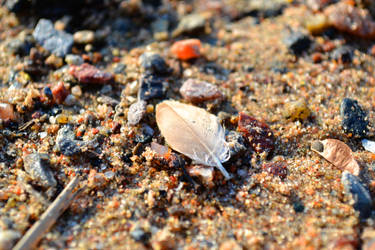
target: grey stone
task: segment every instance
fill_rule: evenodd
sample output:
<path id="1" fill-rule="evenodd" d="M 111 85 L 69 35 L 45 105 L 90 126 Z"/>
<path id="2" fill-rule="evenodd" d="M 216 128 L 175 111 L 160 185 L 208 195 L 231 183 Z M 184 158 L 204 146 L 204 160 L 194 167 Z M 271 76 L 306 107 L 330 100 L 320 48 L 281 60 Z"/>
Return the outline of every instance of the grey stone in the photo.
<path id="1" fill-rule="evenodd" d="M 372 200 L 369 192 L 367 188 L 360 182 L 359 178 L 353 175 L 346 171 L 342 172 L 342 176 L 341 180 L 345 188 L 346 192 L 351 194 L 353 196 L 354 202 L 354 206 L 353 204 L 354 209 L 360 212 L 360 217 L 364 219 L 370 217 L 372 208 Z"/>
<path id="2" fill-rule="evenodd" d="M 40 185 L 46 188 L 52 187 L 56 187 L 57 183 L 53 175 L 53 174 L 48 165 L 48 155 L 36 153 L 32 153 L 24 157 L 24 167 L 26 171 L 31 177 L 34 181 L 35 181 Z"/>
<path id="3" fill-rule="evenodd" d="M 128 113 L 128 124 L 132 126 L 137 125 L 141 120 L 145 114 L 146 112 L 146 102 L 141 100 L 140 100 L 130 106 Z"/>
<path id="4" fill-rule="evenodd" d="M 55 30 L 53 24 L 50 20 L 44 19 L 40 19 L 38 23 L 33 32 L 33 35 L 36 41 L 44 48 L 54 54 L 58 56 L 62 57 L 69 53 L 74 42 L 74 40 L 72 35 L 62 31 Z"/>
<path id="5" fill-rule="evenodd" d="M 350 133 L 354 136 L 359 137 L 364 137 L 367 135 L 369 122 L 368 121 L 367 114 L 361 107 L 356 100 L 355 100 L 348 98 L 344 98 L 341 104 L 340 108 L 340 112 L 342 119 L 342 126 L 344 130 L 345 133 Z"/>

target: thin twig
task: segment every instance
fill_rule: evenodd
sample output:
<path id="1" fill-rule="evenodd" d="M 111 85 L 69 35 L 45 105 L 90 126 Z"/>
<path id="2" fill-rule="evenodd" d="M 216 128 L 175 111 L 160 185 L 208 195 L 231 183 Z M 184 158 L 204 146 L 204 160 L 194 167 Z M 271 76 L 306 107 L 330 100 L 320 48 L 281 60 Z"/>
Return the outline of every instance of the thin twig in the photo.
<path id="1" fill-rule="evenodd" d="M 14 250 L 22 250 L 33 249 L 46 232 L 47 232 L 56 221 L 59 216 L 67 209 L 77 193 L 78 192 L 73 192 L 74 188 L 78 185 L 79 180 L 78 176 L 75 176 L 55 200 L 42 215 L 39 221 L 34 224 L 27 232 L 19 242 L 15 245 Z"/>

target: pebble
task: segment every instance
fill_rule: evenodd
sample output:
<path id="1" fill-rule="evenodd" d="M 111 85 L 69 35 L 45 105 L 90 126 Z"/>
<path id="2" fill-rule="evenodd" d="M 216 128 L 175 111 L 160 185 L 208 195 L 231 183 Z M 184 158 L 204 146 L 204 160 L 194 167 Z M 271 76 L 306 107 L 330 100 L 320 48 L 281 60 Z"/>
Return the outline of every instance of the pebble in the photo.
<path id="1" fill-rule="evenodd" d="M 170 71 L 169 67 L 165 61 L 159 54 L 150 52 L 145 52 L 147 53 L 143 53 L 140 57 L 140 63 L 145 72 L 152 74 L 158 74 L 162 75 L 170 73 Z"/>
<path id="2" fill-rule="evenodd" d="M 340 112 L 342 119 L 342 126 L 345 133 L 350 134 L 356 137 L 365 137 L 368 132 L 368 126 L 369 124 L 367 114 L 361 107 L 356 100 L 348 98 L 344 98 L 341 104 Z"/>
<path id="3" fill-rule="evenodd" d="M 62 31 L 55 30 L 53 23 L 49 20 L 45 19 L 40 19 L 33 32 L 33 36 L 38 43 L 44 48 L 54 54 L 60 57 L 63 57 L 70 52 L 74 41 L 72 35 Z"/>
<path id="4" fill-rule="evenodd" d="M 365 149 L 366 150 L 375 154 L 375 141 L 371 141 L 366 139 L 364 139 L 360 142 L 362 142 L 362 145 Z"/>
<path id="5" fill-rule="evenodd" d="M 154 133 L 154 131 L 151 127 L 146 124 L 144 124 L 137 133 L 135 137 L 135 141 L 139 143 L 145 143 L 150 142 Z"/>
<path id="6" fill-rule="evenodd" d="M 141 100 L 147 101 L 156 98 L 163 98 L 165 94 L 166 90 L 164 79 L 155 75 L 151 74 L 147 74 L 141 77 L 141 84 L 138 91 L 138 99 Z"/>
<path id="7" fill-rule="evenodd" d="M 260 153 L 266 152 L 266 154 L 270 153 L 274 149 L 275 139 L 272 131 L 266 123 L 259 121 L 253 117 L 249 116 L 242 112 L 241 111 L 239 115 L 238 126 L 238 130 L 247 138 L 250 145 L 255 152 Z"/>
<path id="8" fill-rule="evenodd" d="M 70 65 L 80 65 L 84 63 L 84 61 L 81 56 L 77 55 L 69 54 L 65 56 L 65 62 Z"/>
<path id="9" fill-rule="evenodd" d="M 58 124 L 67 124 L 69 121 L 69 116 L 68 116 L 64 114 L 60 114 L 55 117 L 55 122 Z"/>
<path id="10" fill-rule="evenodd" d="M 191 166 L 187 166 L 186 169 L 190 176 L 194 177 L 198 177 L 202 182 L 205 185 L 211 188 L 212 187 L 215 185 L 213 181 L 214 175 L 214 169 L 213 167 L 198 165 L 195 165 Z"/>
<path id="11" fill-rule="evenodd" d="M 56 139 L 56 146 L 59 151 L 64 155 L 68 156 L 72 156 L 77 154 L 81 152 L 81 147 L 85 144 L 81 141 L 75 140 L 75 134 L 72 130 L 70 126 L 63 126 L 58 132 Z"/>
<path id="12" fill-rule="evenodd" d="M 328 17 L 328 22 L 338 30 L 344 32 L 364 38 L 375 38 L 375 23 L 367 10 L 355 7 L 343 1 L 329 6 L 324 10 L 324 14 Z"/>
<path id="13" fill-rule="evenodd" d="M 231 158 L 236 155 L 240 154 L 242 152 L 246 151 L 247 147 L 246 146 L 246 140 L 242 135 L 241 133 L 234 131 L 229 131 L 228 135 L 226 137 L 227 145 L 229 146 Z"/>
<path id="14" fill-rule="evenodd" d="M 141 100 L 132 104 L 129 109 L 128 114 L 128 124 L 132 126 L 137 125 L 141 120 L 145 114 L 146 112 L 146 107 L 147 103 L 145 101 Z"/>
<path id="15" fill-rule="evenodd" d="M 151 234 L 144 231 L 141 227 L 138 226 L 134 228 L 134 229 L 130 231 L 130 235 L 134 240 L 138 242 L 147 243 L 149 240 L 151 236 Z"/>
<path id="16" fill-rule="evenodd" d="M 32 43 L 28 37 L 26 37 L 22 39 L 12 39 L 6 46 L 7 50 L 11 53 L 15 55 L 19 55 L 24 56 L 29 54 L 32 47 Z"/>
<path id="17" fill-rule="evenodd" d="M 285 162 L 283 161 L 278 161 L 274 162 L 271 162 L 263 164 L 262 168 L 266 171 L 274 176 L 277 176 L 283 179 L 287 176 L 287 167 Z"/>
<path id="18" fill-rule="evenodd" d="M 367 189 L 360 181 L 359 178 L 353 175 L 346 171 L 345 170 L 342 174 L 341 181 L 343 184 L 345 188 L 346 192 L 352 194 L 354 201 L 354 206 L 353 204 L 354 209 L 360 212 L 360 217 L 363 219 L 370 217 L 372 208 L 372 200 L 368 190 Z"/>
<path id="19" fill-rule="evenodd" d="M 65 99 L 69 94 L 69 90 L 66 89 L 63 82 L 59 82 L 58 84 L 53 87 L 51 91 L 55 101 L 59 104 L 63 103 Z"/>
<path id="20" fill-rule="evenodd" d="M 206 19 L 202 14 L 198 13 L 199 14 L 192 14 L 184 16 L 183 16 L 178 25 L 176 29 L 172 32 L 172 37 L 176 37 L 180 35 L 196 35 L 205 31 Z"/>
<path id="21" fill-rule="evenodd" d="M 16 118 L 16 116 L 12 105 L 7 103 L 0 103 L 0 119 L 3 120 L 15 120 Z"/>
<path id="22" fill-rule="evenodd" d="M 194 79 L 189 79 L 185 81 L 180 89 L 180 94 L 183 96 L 185 100 L 195 103 L 199 103 L 205 101 L 218 99 L 223 97 L 223 95 L 220 91 L 217 86 L 207 82 Z"/>
<path id="23" fill-rule="evenodd" d="M 83 96 L 82 95 L 82 90 L 80 86 L 78 85 L 77 85 L 71 88 L 71 90 L 72 95 L 73 95 L 77 97 Z"/>
<path id="24" fill-rule="evenodd" d="M 95 38 L 95 33 L 93 31 L 89 30 L 82 30 L 74 33 L 73 38 L 74 38 L 74 42 L 78 44 L 89 44 L 94 42 Z"/>
<path id="25" fill-rule="evenodd" d="M 299 55 L 303 53 L 305 51 L 309 49 L 312 42 L 308 35 L 306 35 L 300 32 L 293 32 L 283 40 L 285 44 L 291 52 L 297 55 Z"/>
<path id="26" fill-rule="evenodd" d="M 56 68 L 56 69 L 62 67 L 63 65 L 63 60 L 62 58 L 57 56 L 53 54 L 51 55 L 50 56 L 46 58 L 45 63 L 46 65 Z"/>
<path id="27" fill-rule="evenodd" d="M 169 35 L 168 32 L 169 23 L 168 19 L 164 18 L 159 18 L 151 24 L 154 39 L 158 41 L 162 41 L 167 40 Z"/>
<path id="28" fill-rule="evenodd" d="M 350 63 L 352 62 L 353 54 L 353 48 L 349 47 L 351 46 L 347 46 L 343 45 L 345 46 L 341 46 L 333 50 L 331 54 L 331 58 L 335 60 L 340 63 Z"/>
<path id="29" fill-rule="evenodd" d="M 306 28 L 311 34 L 316 35 L 321 33 L 329 27 L 329 25 L 327 17 L 323 14 L 319 13 L 320 14 L 315 14 L 307 19 L 305 23 L 305 26 Z"/>
<path id="30" fill-rule="evenodd" d="M 200 51 L 201 49 L 201 44 L 200 40 L 196 39 L 188 39 L 184 40 L 178 41 L 173 44 L 171 48 L 171 51 L 178 59 L 183 60 L 188 60 L 196 58 L 199 58 L 201 55 Z"/>
<path id="31" fill-rule="evenodd" d="M 111 82 L 115 79 L 114 78 L 113 74 L 106 72 L 100 70 L 94 66 L 87 63 L 78 66 L 76 65 L 70 65 L 69 73 L 75 77 L 79 82 L 87 84 L 106 84 Z"/>
<path id="32" fill-rule="evenodd" d="M 19 232 L 11 230 L 0 230 L 0 249 L 3 250 L 11 250 L 13 247 L 15 243 L 15 241 L 21 237 L 21 235 Z"/>
<path id="33" fill-rule="evenodd" d="M 24 166 L 25 171 L 30 175 L 33 180 L 37 182 L 40 186 L 47 188 L 54 187 L 57 185 L 57 182 L 53 175 L 53 174 L 48 165 L 48 155 L 46 154 L 33 153 L 28 155 L 23 158 Z"/>
<path id="34" fill-rule="evenodd" d="M 306 103 L 305 100 L 300 99 L 300 100 L 295 101 L 291 102 L 288 102 L 285 106 L 284 110 L 283 115 L 285 118 L 293 121 L 298 120 L 304 120 L 308 118 L 310 116 L 311 112 Z"/>

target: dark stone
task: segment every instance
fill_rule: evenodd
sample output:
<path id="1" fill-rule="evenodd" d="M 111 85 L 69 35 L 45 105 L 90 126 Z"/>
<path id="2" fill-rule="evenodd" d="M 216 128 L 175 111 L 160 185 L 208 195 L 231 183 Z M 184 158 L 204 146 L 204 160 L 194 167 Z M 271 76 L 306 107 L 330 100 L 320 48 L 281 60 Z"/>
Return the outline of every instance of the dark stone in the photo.
<path id="1" fill-rule="evenodd" d="M 293 208 L 296 213 L 299 213 L 304 212 L 305 207 L 304 206 L 301 201 L 297 201 L 293 203 Z"/>
<path id="2" fill-rule="evenodd" d="M 72 130 L 70 126 L 65 126 L 58 131 L 58 134 L 56 138 L 56 145 L 58 150 L 64 155 L 68 156 L 72 156 L 77 154 L 81 152 L 81 148 L 84 144 L 84 142 L 75 139 L 75 134 Z"/>
<path id="3" fill-rule="evenodd" d="M 350 193 L 352 195 L 355 202 L 353 208 L 354 206 L 354 209 L 360 212 L 360 217 L 363 219 L 370 217 L 372 209 L 372 200 L 369 192 L 367 188 L 360 182 L 359 178 L 353 175 L 346 171 L 342 173 L 342 177 L 341 180 L 346 190 L 346 192 Z"/>
<path id="4" fill-rule="evenodd" d="M 271 162 L 263 164 L 262 168 L 266 171 L 274 176 L 277 176 L 283 179 L 287 176 L 287 168 L 286 163 L 282 161 L 277 161 L 279 162 Z"/>
<path id="5" fill-rule="evenodd" d="M 137 227 L 130 232 L 130 236 L 136 241 L 138 242 L 147 243 L 149 240 L 151 236 L 151 234 L 147 232 L 146 232 L 141 228 L 139 227 Z"/>
<path id="6" fill-rule="evenodd" d="M 58 56 L 62 57 L 69 53 L 74 42 L 72 35 L 62 31 L 58 31 L 54 29 L 54 25 L 50 20 L 44 19 L 40 19 L 38 23 L 33 32 L 33 35 L 36 41 L 44 48 L 54 54 Z"/>
<path id="7" fill-rule="evenodd" d="M 44 88 L 43 89 L 43 94 L 50 99 L 54 98 L 53 97 L 52 91 L 51 88 L 47 87 L 46 87 Z"/>
<path id="8" fill-rule="evenodd" d="M 169 67 L 165 61 L 159 54 L 148 52 L 141 54 L 140 61 L 140 63 L 143 68 L 147 73 L 156 74 L 160 74 L 162 75 L 167 74 L 171 72 Z"/>
<path id="9" fill-rule="evenodd" d="M 136 135 L 135 137 L 135 141 L 139 143 L 143 143 L 150 142 L 154 133 L 154 131 L 151 127 L 147 125 L 143 125 Z"/>
<path id="10" fill-rule="evenodd" d="M 275 139 L 272 131 L 266 123 L 259 121 L 253 117 L 247 115 L 241 112 L 239 115 L 238 126 L 238 130 L 247 138 L 250 145 L 255 152 L 260 153 L 266 152 L 266 154 L 270 153 L 274 149 Z"/>
<path id="11" fill-rule="evenodd" d="M 160 99 L 164 97 L 166 90 L 165 86 L 164 85 L 164 79 L 160 77 L 156 76 L 152 74 L 148 74 L 144 76 L 143 76 L 141 80 L 141 85 L 138 92 L 138 99 L 141 100 L 147 101 L 155 98 L 159 98 Z"/>
<path id="12" fill-rule="evenodd" d="M 132 24 L 132 23 L 129 19 L 121 18 L 117 18 L 114 22 L 112 26 L 113 30 L 114 30 L 121 33 L 125 33 L 131 30 Z"/>
<path id="13" fill-rule="evenodd" d="M 347 46 L 342 46 L 333 50 L 331 54 L 331 58 L 339 62 L 344 63 L 350 63 L 352 62 L 353 54 L 353 50 L 351 47 Z"/>
<path id="14" fill-rule="evenodd" d="M 24 157 L 24 167 L 26 171 L 31 177 L 34 181 L 35 181 L 41 186 L 47 188 L 52 187 L 56 187 L 57 183 L 48 165 L 48 155 L 44 155 L 37 153 L 33 153 Z"/>
<path id="15" fill-rule="evenodd" d="M 298 55 L 303 54 L 301 53 L 309 49 L 312 42 L 310 38 L 306 35 L 300 32 L 294 32 L 284 39 L 284 42 L 290 51 L 295 54 Z"/>
<path id="16" fill-rule="evenodd" d="M 15 55 L 19 55 L 24 56 L 29 54 L 31 49 L 33 45 L 30 41 L 27 41 L 30 39 L 23 39 L 25 40 L 17 39 L 12 39 L 7 45 L 7 47 L 8 51 Z"/>
<path id="17" fill-rule="evenodd" d="M 345 133 L 350 133 L 354 136 L 359 137 L 363 137 L 367 135 L 369 122 L 368 121 L 367 114 L 361 107 L 356 100 L 350 99 L 351 98 L 346 98 L 341 102 L 340 112 L 342 119 L 342 126 L 344 130 Z"/>

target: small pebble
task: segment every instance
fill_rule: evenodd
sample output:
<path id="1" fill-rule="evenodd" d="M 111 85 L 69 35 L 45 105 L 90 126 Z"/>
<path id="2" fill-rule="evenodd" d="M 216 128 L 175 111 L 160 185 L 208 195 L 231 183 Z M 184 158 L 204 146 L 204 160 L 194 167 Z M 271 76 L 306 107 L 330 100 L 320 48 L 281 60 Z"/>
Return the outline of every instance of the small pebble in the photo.
<path id="1" fill-rule="evenodd" d="M 171 47 L 171 51 L 178 59 L 183 60 L 188 60 L 196 58 L 199 58 L 201 55 L 200 51 L 201 49 L 201 44 L 200 40 L 196 39 L 186 39 L 188 40 L 183 40 L 175 42 Z"/>
<path id="2" fill-rule="evenodd" d="M 342 126 L 345 133 L 350 134 L 356 137 L 364 137 L 367 135 L 369 122 L 368 119 L 367 114 L 361 107 L 356 100 L 348 98 L 344 98 L 341 104 L 340 112 L 342 119 Z"/>
<path id="3" fill-rule="evenodd" d="M 149 240 L 151 236 L 151 234 L 146 232 L 140 227 L 137 226 L 137 227 L 130 231 L 130 235 L 134 240 L 138 242 L 147 243 Z"/>
<path id="4" fill-rule="evenodd" d="M 49 20 L 45 19 L 40 19 L 38 23 L 33 32 L 33 36 L 38 43 L 42 45 L 45 49 L 58 56 L 63 57 L 70 52 L 74 41 L 72 35 L 62 31 L 55 30 L 53 23 Z"/>
<path id="5" fill-rule="evenodd" d="M 60 114 L 56 116 L 55 119 L 56 123 L 59 124 L 67 124 L 69 121 L 69 116 L 68 116 L 64 114 Z"/>
<path id="6" fill-rule="evenodd" d="M 147 53 L 143 53 L 140 57 L 140 63 L 143 68 L 145 72 L 153 74 L 159 74 L 163 75 L 164 74 L 168 74 L 170 71 L 169 67 L 163 58 L 158 54 L 150 52 L 145 52 Z"/>
<path id="7" fill-rule="evenodd" d="M 15 241 L 21 237 L 21 235 L 19 232 L 11 230 L 0 230 L 0 249 L 3 250 L 11 250 L 13 247 L 15 243 Z"/>
<path id="8" fill-rule="evenodd" d="M 241 153 L 242 152 L 246 151 L 247 147 L 246 144 L 246 140 L 242 135 L 241 133 L 234 131 L 230 131 L 226 137 L 227 145 L 229 146 L 231 158 Z"/>
<path id="9" fill-rule="evenodd" d="M 172 36 L 176 37 L 180 35 L 195 35 L 204 32 L 206 23 L 206 19 L 202 14 L 198 13 L 199 14 L 192 14 L 184 16 L 183 17 L 178 24 L 177 28 L 173 31 Z"/>
<path id="10" fill-rule="evenodd" d="M 128 124 L 132 126 L 137 125 L 141 120 L 145 114 L 146 112 L 146 102 L 142 100 L 140 100 L 130 106 L 128 113 Z"/>
<path id="11" fill-rule="evenodd" d="M 353 50 L 351 47 L 347 46 L 340 46 L 332 51 L 331 56 L 331 58 L 335 60 L 340 63 L 350 63 L 352 62 L 353 54 Z"/>
<path id="12" fill-rule="evenodd" d="M 375 38 L 375 23 L 373 19 L 367 10 L 356 7 L 344 1 L 342 1 L 335 4 L 329 6 L 324 10 L 324 14 L 328 17 L 329 23 L 333 26 L 338 30 L 344 32 L 364 38 Z"/>
<path id="13" fill-rule="evenodd" d="M 115 79 L 114 78 L 113 74 L 106 72 L 100 70 L 94 66 L 86 63 L 83 64 L 78 66 L 76 65 L 70 65 L 69 73 L 75 77 L 79 82 L 87 84 L 106 84 L 111 82 Z"/>
<path id="14" fill-rule="evenodd" d="M 298 120 L 304 120 L 308 118 L 310 116 L 311 112 L 306 103 L 305 100 L 300 99 L 300 100 L 295 101 L 286 103 L 284 110 L 283 116 L 287 119 L 289 119 L 293 121 Z"/>
<path id="15" fill-rule="evenodd" d="M 264 152 L 267 154 L 274 150 L 275 139 L 272 131 L 266 123 L 257 120 L 253 117 L 249 116 L 242 112 L 240 112 L 239 116 L 238 125 L 238 129 L 248 140 L 252 148 L 255 152 L 260 153 Z"/>
<path id="16" fill-rule="evenodd" d="M 148 75 L 144 75 L 141 79 L 141 85 L 139 88 L 138 92 L 138 96 L 139 100 L 142 100 L 147 101 L 156 98 L 163 98 L 165 94 L 166 91 L 164 79 L 160 77 L 156 76 L 152 74 L 146 74 Z"/>
<path id="17" fill-rule="evenodd" d="M 375 154 L 375 141 L 371 141 L 366 139 L 364 139 L 360 142 L 362 142 L 362 145 L 365 149 L 366 150 Z"/>
<path id="18" fill-rule="evenodd" d="M 93 31 L 89 30 L 82 30 L 74 33 L 73 38 L 74 38 L 74 42 L 78 44 L 86 44 L 93 43 L 95 39 L 95 33 Z"/>
<path id="19" fill-rule="evenodd" d="M 223 97 L 223 95 L 217 87 L 217 86 L 207 82 L 194 79 L 189 79 L 184 82 L 184 83 L 180 89 L 180 93 L 184 98 L 186 100 L 191 102 L 198 103 L 205 101 L 211 100 L 218 99 Z"/>
<path id="20" fill-rule="evenodd" d="M 290 51 L 297 55 L 299 55 L 308 50 L 309 49 L 312 42 L 310 38 L 306 35 L 300 32 L 294 32 L 292 33 L 284 39 L 284 42 Z"/>
<path id="21" fill-rule="evenodd" d="M 77 55 L 69 54 L 65 56 L 65 62 L 70 65 L 80 65 L 84 63 L 84 61 L 81 56 Z"/>
<path id="22" fill-rule="evenodd" d="M 283 179 L 287 176 L 287 167 L 285 162 L 281 161 L 276 161 L 278 162 L 271 162 L 263 164 L 262 168 L 266 171 L 274 176 L 277 176 Z"/>
<path id="23" fill-rule="evenodd" d="M 23 162 L 24 160 L 24 167 L 26 172 L 30 175 L 33 180 L 37 182 L 40 186 L 47 188 L 54 187 L 57 185 L 56 179 L 54 178 L 53 174 L 48 165 L 48 155 L 46 154 L 33 153 L 24 157 Z"/>
<path id="24" fill-rule="evenodd" d="M 345 170 L 342 174 L 341 181 L 343 184 L 345 188 L 346 192 L 352 194 L 354 201 L 354 209 L 360 212 L 360 217 L 363 219 L 370 217 L 372 209 L 372 200 L 368 190 L 367 189 L 360 181 L 359 178 L 353 175 L 346 171 Z"/>
<path id="25" fill-rule="evenodd" d="M 306 28 L 311 34 L 316 35 L 321 33 L 326 29 L 330 26 L 329 25 L 327 17 L 323 14 L 314 14 L 313 16 L 308 18 L 306 21 L 305 26 Z"/>
<path id="26" fill-rule="evenodd" d="M 65 126 L 59 130 L 56 139 L 56 146 L 59 151 L 64 155 L 68 156 L 72 156 L 77 154 L 81 152 L 81 147 L 85 144 L 81 141 L 75 140 L 75 134 L 70 127 L 71 126 Z"/>
<path id="27" fill-rule="evenodd" d="M 82 90 L 80 86 L 78 85 L 75 86 L 71 88 L 71 92 L 74 96 L 78 97 L 82 96 Z"/>
<path id="28" fill-rule="evenodd" d="M 55 101 L 59 104 L 63 103 L 65 99 L 69 94 L 69 90 L 66 89 L 63 82 L 60 82 L 52 88 L 52 94 L 54 98 Z"/>
<path id="29" fill-rule="evenodd" d="M 193 165 L 195 166 L 190 166 L 186 167 L 186 169 L 188 172 L 190 176 L 195 177 L 195 176 L 199 178 L 203 183 L 205 185 L 209 187 L 213 187 L 215 185 L 213 182 L 214 173 L 214 169 L 213 167 L 198 165 Z"/>
<path id="30" fill-rule="evenodd" d="M 12 105 L 7 103 L 0 103 L 0 119 L 3 120 L 15 120 L 16 116 Z"/>
<path id="31" fill-rule="evenodd" d="M 45 63 L 45 64 L 55 68 L 59 68 L 63 66 L 63 59 L 61 57 L 57 57 L 57 56 L 53 54 L 51 55 L 50 56 L 46 58 Z"/>

